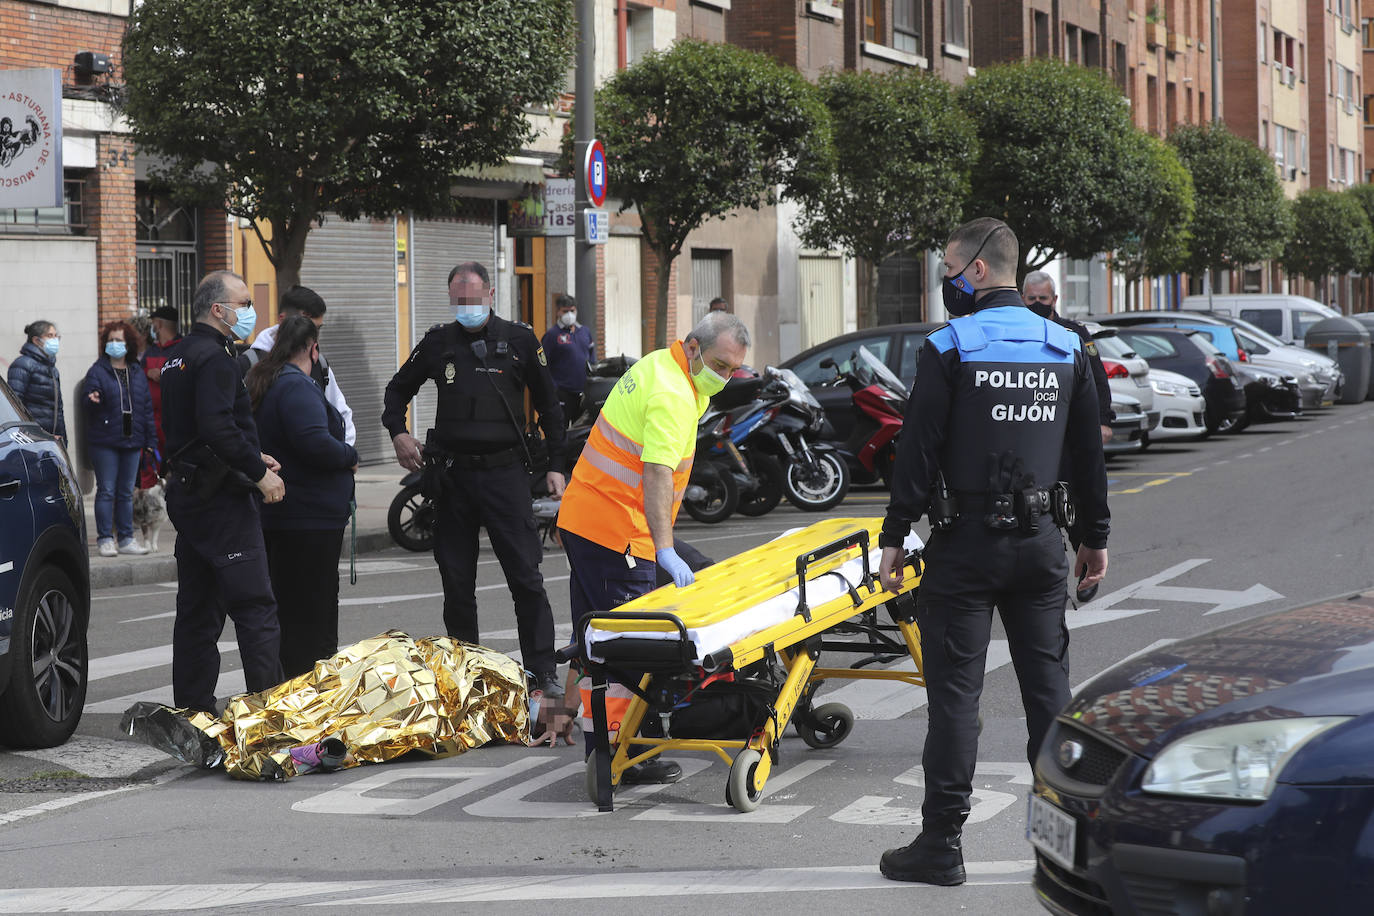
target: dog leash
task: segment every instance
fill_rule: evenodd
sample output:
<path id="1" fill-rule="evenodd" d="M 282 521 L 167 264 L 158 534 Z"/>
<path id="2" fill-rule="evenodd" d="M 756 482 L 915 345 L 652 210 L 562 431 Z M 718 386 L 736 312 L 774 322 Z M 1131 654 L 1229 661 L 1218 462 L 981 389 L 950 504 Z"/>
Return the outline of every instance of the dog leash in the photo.
<path id="1" fill-rule="evenodd" d="M 356 500 L 350 500 L 351 527 L 350 548 L 350 585 L 357 585 L 356 563 L 357 549 L 357 507 Z"/>

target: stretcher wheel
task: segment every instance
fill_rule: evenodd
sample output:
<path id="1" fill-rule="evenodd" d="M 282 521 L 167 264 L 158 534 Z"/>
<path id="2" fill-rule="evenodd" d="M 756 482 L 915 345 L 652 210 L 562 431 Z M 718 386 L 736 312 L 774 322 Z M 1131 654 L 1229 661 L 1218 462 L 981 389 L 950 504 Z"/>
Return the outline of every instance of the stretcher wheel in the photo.
<path id="1" fill-rule="evenodd" d="M 852 731 L 855 719 L 851 709 L 840 703 L 826 703 L 811 710 L 810 719 L 819 726 L 813 729 L 799 719 L 794 719 L 794 727 L 800 738 L 812 748 L 822 749 L 833 747 L 841 743 Z"/>
<path id="2" fill-rule="evenodd" d="M 726 791 L 726 801 L 742 813 L 750 813 L 758 808 L 763 794 L 761 789 L 753 790 L 752 785 L 757 766 L 763 757 L 759 751 L 746 747 L 735 757 L 728 777 Z"/>

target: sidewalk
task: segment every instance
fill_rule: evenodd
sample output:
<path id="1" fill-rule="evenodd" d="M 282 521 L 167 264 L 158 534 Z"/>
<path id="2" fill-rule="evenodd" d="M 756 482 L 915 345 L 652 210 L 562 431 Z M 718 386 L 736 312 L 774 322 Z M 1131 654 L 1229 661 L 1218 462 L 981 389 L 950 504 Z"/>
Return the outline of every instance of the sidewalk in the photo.
<path id="1" fill-rule="evenodd" d="M 169 520 L 164 520 L 159 535 L 158 552 L 140 556 L 101 557 L 97 551 L 94 512 L 94 492 L 83 496 L 86 519 L 92 589 L 176 581 L 176 567 L 173 553 L 176 533 Z M 357 550 L 359 554 L 381 550 L 395 545 L 387 529 L 387 513 L 391 502 L 400 488 L 399 483 L 405 471 L 392 462 L 358 470 L 356 477 L 357 523 Z M 345 529 L 343 560 L 348 558 L 350 531 Z M 135 530 L 135 538 L 141 541 L 141 533 Z"/>

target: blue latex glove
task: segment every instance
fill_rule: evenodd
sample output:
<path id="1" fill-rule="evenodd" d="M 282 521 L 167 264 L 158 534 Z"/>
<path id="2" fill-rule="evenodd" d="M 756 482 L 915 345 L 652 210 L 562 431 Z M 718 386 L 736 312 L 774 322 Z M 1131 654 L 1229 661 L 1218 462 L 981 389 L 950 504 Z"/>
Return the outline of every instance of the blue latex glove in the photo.
<path id="1" fill-rule="evenodd" d="M 680 588 L 684 588 L 693 583 L 695 578 L 691 569 L 678 555 L 672 547 L 657 550 L 655 557 L 657 564 L 665 570 L 672 578 L 675 585 Z"/>

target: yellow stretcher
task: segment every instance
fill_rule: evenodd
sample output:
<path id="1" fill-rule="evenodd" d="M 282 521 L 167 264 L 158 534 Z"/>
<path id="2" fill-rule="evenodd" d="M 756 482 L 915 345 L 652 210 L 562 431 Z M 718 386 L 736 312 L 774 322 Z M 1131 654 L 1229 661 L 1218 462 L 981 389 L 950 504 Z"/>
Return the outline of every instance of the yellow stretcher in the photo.
<path id="1" fill-rule="evenodd" d="M 819 684 L 827 679 L 883 679 L 924 686 L 919 633 L 916 626 L 914 593 L 921 571 L 919 555 L 908 541 L 907 575 L 900 595 L 878 587 L 876 542 L 882 519 L 849 518 L 822 521 L 704 569 L 689 588 L 660 588 L 612 611 L 592 613 L 577 623 L 575 651 L 591 681 L 596 752 L 588 758 L 587 790 L 602 811 L 613 810 L 612 793 L 627 768 L 669 751 L 710 751 L 730 765 L 725 801 L 744 813 L 756 809 L 778 754 L 780 737 L 790 721 L 808 746 L 821 748 L 837 746 L 851 731 L 854 719 L 849 708 L 834 702 L 812 708 L 812 699 Z M 730 671 L 767 694 L 765 713 L 747 724 L 748 735 L 673 737 L 672 714 L 703 678 Z M 637 687 L 611 744 L 605 699 L 609 681 Z M 858 653 L 861 657 L 849 667 L 818 667 L 821 654 Z M 911 657 L 915 671 L 864 667 Z M 639 734 L 657 715 L 664 738 Z M 890 622 L 879 619 L 880 606 Z"/>

